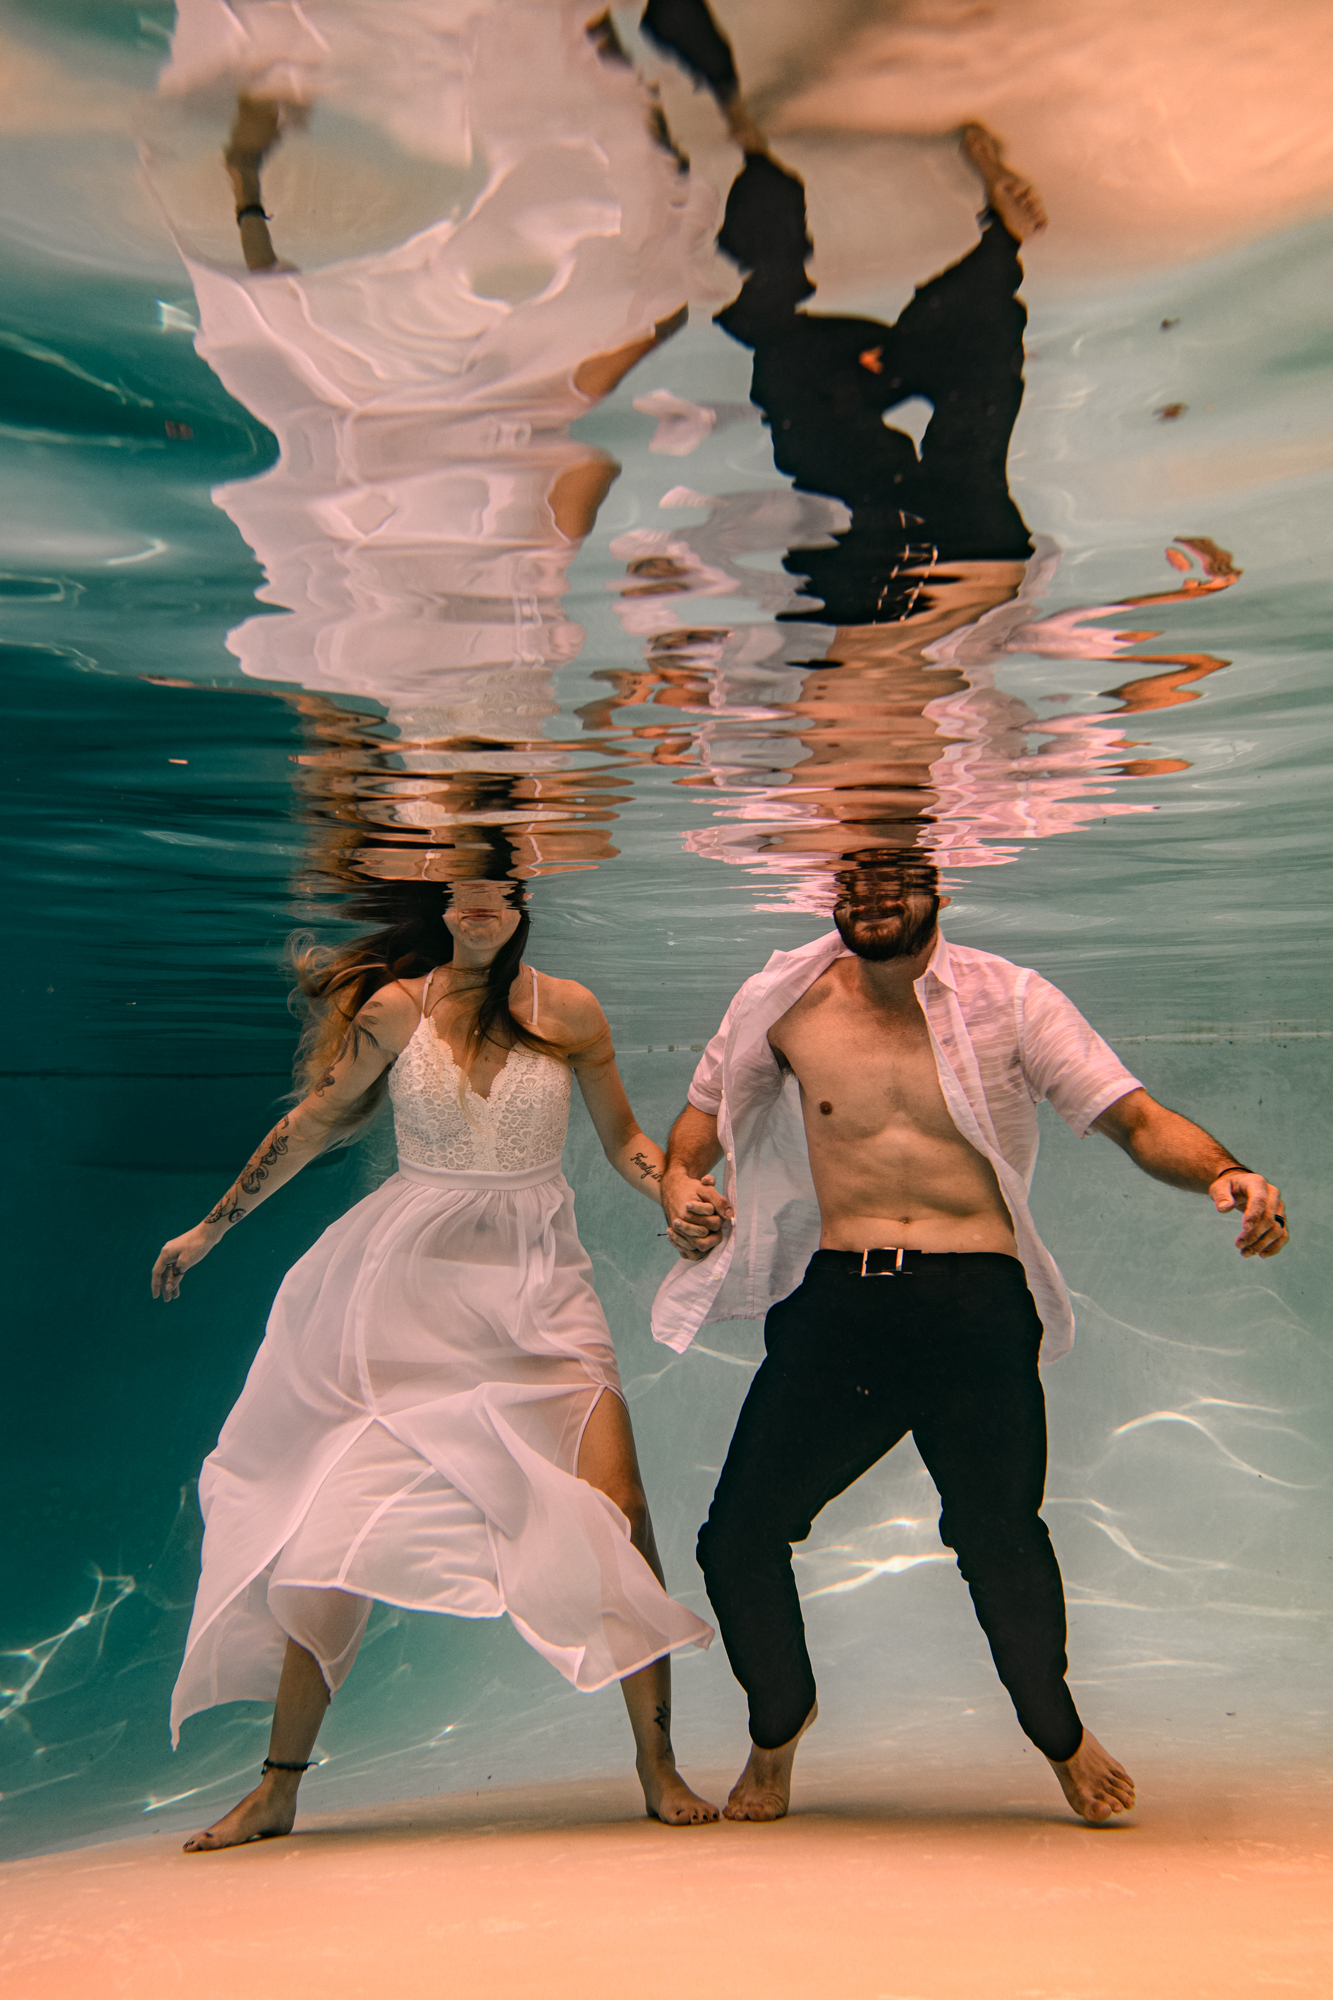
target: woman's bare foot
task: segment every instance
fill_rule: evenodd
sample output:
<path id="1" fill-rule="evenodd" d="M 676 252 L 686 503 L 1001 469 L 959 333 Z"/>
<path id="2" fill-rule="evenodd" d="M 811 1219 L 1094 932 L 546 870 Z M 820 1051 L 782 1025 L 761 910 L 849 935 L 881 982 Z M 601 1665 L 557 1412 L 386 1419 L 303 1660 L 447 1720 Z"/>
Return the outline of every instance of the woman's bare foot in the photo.
<path id="1" fill-rule="evenodd" d="M 765 1749 L 753 1744 L 745 1767 L 731 1792 L 723 1815 L 732 1820 L 765 1822 L 776 1820 L 786 1815 L 789 1809 L 792 1771 L 796 1751 L 801 1739 L 817 1718 L 818 1711 L 816 1702 L 798 1733 L 787 1743 L 775 1749 Z"/>
<path id="2" fill-rule="evenodd" d="M 694 1825 L 717 1822 L 719 1809 L 694 1793 L 677 1771 L 672 1757 L 649 1766 L 637 1765 L 648 1815 L 667 1825 Z"/>
<path id="3" fill-rule="evenodd" d="M 1036 189 L 1011 169 L 1003 159 L 1001 142 L 984 126 L 972 122 L 962 128 L 960 143 L 963 151 L 982 177 L 989 205 L 1017 240 L 1023 241 L 1047 227 L 1047 215 Z"/>
<path id="4" fill-rule="evenodd" d="M 186 1842 L 183 1849 L 186 1853 L 211 1851 L 259 1840 L 284 1836 L 290 1833 L 294 1824 L 298 1778 L 296 1783 L 291 1782 L 293 1774 L 268 1772 L 258 1786 L 213 1826 Z"/>
<path id="5" fill-rule="evenodd" d="M 1049 1760 L 1072 1810 L 1091 1824 L 1105 1824 L 1113 1815 L 1133 1810 L 1135 1803 L 1135 1786 L 1129 1775 L 1086 1728 L 1075 1756 L 1063 1762 Z"/>

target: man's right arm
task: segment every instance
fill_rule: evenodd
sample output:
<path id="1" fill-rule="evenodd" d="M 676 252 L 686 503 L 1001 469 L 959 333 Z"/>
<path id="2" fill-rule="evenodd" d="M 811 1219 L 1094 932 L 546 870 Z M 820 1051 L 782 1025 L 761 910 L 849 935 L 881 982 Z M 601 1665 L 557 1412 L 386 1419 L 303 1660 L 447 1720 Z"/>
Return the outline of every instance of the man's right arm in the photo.
<path id="1" fill-rule="evenodd" d="M 701 1197 L 710 1198 L 715 1214 L 730 1215 L 730 1209 L 707 1176 L 721 1154 L 716 1115 L 704 1112 L 688 1102 L 671 1129 L 661 1191 L 672 1242 L 682 1255 L 696 1261 L 714 1247 L 719 1239 L 714 1215 L 712 1229 L 706 1226 Z M 697 1248 L 691 1239 L 712 1238 Z"/>

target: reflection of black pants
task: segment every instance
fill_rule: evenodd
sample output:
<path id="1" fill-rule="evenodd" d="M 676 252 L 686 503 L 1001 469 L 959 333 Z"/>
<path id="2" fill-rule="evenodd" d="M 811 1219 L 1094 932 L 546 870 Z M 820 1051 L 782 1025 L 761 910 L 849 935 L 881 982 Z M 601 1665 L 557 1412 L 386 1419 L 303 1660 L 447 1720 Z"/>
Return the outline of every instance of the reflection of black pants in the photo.
<path id="1" fill-rule="evenodd" d="M 808 243 L 803 184 L 765 155 L 752 155 L 732 188 L 719 244 L 749 275 L 737 300 L 716 317 L 725 330 L 755 353 L 751 395 L 771 426 L 775 463 L 800 489 L 839 498 L 852 512 L 852 524 L 831 549 L 793 551 L 784 565 L 824 601 L 823 622 L 846 626 L 892 622 L 919 606 L 920 579 L 932 563 L 978 559 L 1026 561 L 1033 546 L 1007 486 L 1007 448 L 1023 395 L 1024 308 L 1015 296 L 1022 278 L 1018 244 L 996 217 L 988 214 L 975 250 L 921 287 L 895 323 L 800 311 L 813 289 L 803 269 Z M 884 412 L 913 396 L 928 399 L 934 411 L 918 454 L 909 436 L 884 424 Z"/>
<path id="2" fill-rule="evenodd" d="M 647 0 L 640 25 L 650 40 L 679 59 L 699 84 L 709 88 L 724 106 L 737 92 L 738 82 L 731 46 L 717 27 L 704 0 Z"/>
<path id="3" fill-rule="evenodd" d="M 699 1558 L 733 1670 L 749 1696 L 752 1740 L 771 1749 L 793 1738 L 813 1706 L 815 1691 L 789 1546 L 808 1537 L 817 1513 L 911 1431 L 942 1498 L 941 1537 L 955 1551 L 996 1665 L 1027 1736 L 1051 1758 L 1067 1760 L 1080 1744 L 1082 1726 L 1065 1682 L 1065 1609 L 1059 1568 L 1040 1513 L 1046 1462 L 1045 1409 L 1036 1366 L 1041 1327 L 1018 1260 L 1000 1254 L 905 1254 L 897 1275 L 860 1277 L 860 1253 L 817 1251 L 798 1290 L 771 1310 L 764 1329 L 767 1354 L 746 1399 L 699 1545 Z M 871 1268 L 892 1264 L 895 1252 L 872 1252 Z"/>

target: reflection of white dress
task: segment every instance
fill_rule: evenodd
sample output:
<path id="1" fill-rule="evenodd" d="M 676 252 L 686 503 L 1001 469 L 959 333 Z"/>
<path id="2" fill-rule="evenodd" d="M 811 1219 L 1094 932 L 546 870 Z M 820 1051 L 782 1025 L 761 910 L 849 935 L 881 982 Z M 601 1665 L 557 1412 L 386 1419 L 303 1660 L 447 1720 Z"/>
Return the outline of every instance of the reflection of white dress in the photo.
<path id="1" fill-rule="evenodd" d="M 485 1100 L 474 1096 L 429 1020 L 424 1018 L 390 1074 L 400 1170 L 327 1230 L 284 1279 L 248 1380 L 199 1479 L 205 1530 L 202 1573 L 171 1723 L 221 1701 L 274 1698 L 288 1635 L 313 1652 L 335 1692 L 353 1663 L 372 1600 L 478 1618 L 508 1614 L 522 1635 L 580 1690 L 591 1691 L 684 1644 L 708 1645 L 712 1629 L 666 1595 L 630 1541 L 626 1519 L 607 1497 L 574 1476 L 583 1428 L 604 1389 L 621 1394 L 614 1352 L 575 1225 L 572 1192 L 559 1169 L 571 1091 L 569 1068 L 539 1053 L 515 1047 Z"/>
<path id="2" fill-rule="evenodd" d="M 581 362 L 651 335 L 656 324 L 711 287 L 716 198 L 652 138 L 647 97 L 632 70 L 600 60 L 586 33 L 587 8 L 568 0 L 183 0 L 162 91 L 172 94 L 225 82 L 254 94 L 319 104 L 390 132 L 411 155 L 485 167 L 457 209 L 394 246 L 297 271 L 222 269 L 177 234 L 199 301 L 198 349 L 232 394 L 276 434 L 281 457 L 266 473 L 214 491 L 268 573 L 258 597 L 292 615 L 252 617 L 227 636 L 246 674 L 439 711 L 448 733 L 533 737 L 553 710 L 550 670 L 576 656 L 585 634 L 563 611 L 567 569 L 579 546 L 557 527 L 548 499 L 559 475 L 592 455 L 568 430 L 592 405 L 572 379 Z M 298 254 L 291 221 L 280 217 L 274 231 L 284 257 Z"/>

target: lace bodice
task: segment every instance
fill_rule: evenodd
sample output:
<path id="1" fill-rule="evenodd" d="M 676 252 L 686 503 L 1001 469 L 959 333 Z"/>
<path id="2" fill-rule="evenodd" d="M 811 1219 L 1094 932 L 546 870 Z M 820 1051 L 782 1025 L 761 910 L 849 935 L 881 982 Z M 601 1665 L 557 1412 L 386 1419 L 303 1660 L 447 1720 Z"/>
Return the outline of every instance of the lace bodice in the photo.
<path id="1" fill-rule="evenodd" d="M 559 1159 L 566 1138 L 572 1074 L 568 1066 L 536 1051 L 514 1046 L 485 1099 L 475 1094 L 428 1017 L 424 1017 L 389 1073 L 399 1159 L 408 1164 L 458 1171 L 515 1172 Z"/>

